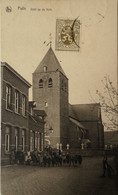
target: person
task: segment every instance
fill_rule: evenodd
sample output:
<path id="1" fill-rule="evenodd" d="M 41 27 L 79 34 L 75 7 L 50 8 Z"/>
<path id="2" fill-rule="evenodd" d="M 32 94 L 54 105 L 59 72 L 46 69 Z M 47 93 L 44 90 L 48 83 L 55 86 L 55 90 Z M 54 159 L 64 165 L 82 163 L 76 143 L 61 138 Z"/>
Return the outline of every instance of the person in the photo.
<path id="1" fill-rule="evenodd" d="M 114 171 L 112 167 L 112 166 L 107 163 L 107 170 L 108 176 L 110 179 L 113 175 L 114 177 Z"/>
<path id="2" fill-rule="evenodd" d="M 62 165 L 62 155 L 60 153 L 59 157 L 59 161 L 61 167 Z"/>
<path id="3" fill-rule="evenodd" d="M 106 172 L 108 165 L 107 160 L 107 156 L 104 156 L 103 159 L 103 173 L 102 177 L 105 177 L 106 176 Z"/>
<path id="4" fill-rule="evenodd" d="M 47 158 L 46 154 L 44 154 L 43 159 L 43 164 L 45 168 L 47 163 Z"/>
<path id="5" fill-rule="evenodd" d="M 71 155 L 70 163 L 71 161 L 70 165 L 73 164 L 71 165 L 75 166 L 74 161 L 74 155 Z"/>
<path id="6" fill-rule="evenodd" d="M 48 167 L 50 167 L 51 161 L 51 156 L 49 155 L 47 155 L 47 159 Z"/>
<path id="7" fill-rule="evenodd" d="M 78 163 L 77 159 L 77 155 L 75 155 L 74 160 L 75 166 L 77 166 L 77 161 Z"/>
<path id="8" fill-rule="evenodd" d="M 53 154 L 52 156 L 52 165 L 54 168 L 55 164 L 55 158 Z"/>
<path id="9" fill-rule="evenodd" d="M 67 151 L 66 157 L 66 161 L 68 166 L 70 166 L 70 156 L 68 152 Z"/>
<path id="10" fill-rule="evenodd" d="M 82 162 L 82 156 L 80 155 L 78 155 L 78 160 L 80 165 Z"/>
<path id="11" fill-rule="evenodd" d="M 15 160 L 15 156 L 14 149 L 12 149 L 10 156 L 10 164 L 14 164 Z"/>
<path id="12" fill-rule="evenodd" d="M 39 159 L 40 163 L 41 168 L 43 165 L 43 154 L 40 155 L 40 161 Z"/>

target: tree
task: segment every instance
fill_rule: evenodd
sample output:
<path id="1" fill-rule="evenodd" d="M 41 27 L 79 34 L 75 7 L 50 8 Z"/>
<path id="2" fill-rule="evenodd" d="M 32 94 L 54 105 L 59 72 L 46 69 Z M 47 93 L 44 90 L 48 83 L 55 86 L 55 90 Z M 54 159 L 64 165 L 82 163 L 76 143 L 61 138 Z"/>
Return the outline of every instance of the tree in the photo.
<path id="1" fill-rule="evenodd" d="M 104 88 L 103 87 L 103 92 L 101 92 L 98 90 L 96 90 L 96 93 L 98 97 L 102 111 L 103 111 L 107 120 L 103 122 L 104 124 L 104 126 L 106 126 L 108 130 L 118 130 L 118 93 L 117 89 L 113 86 L 113 84 L 110 79 L 109 76 L 105 76 L 104 79 L 103 81 L 102 79 L 102 83 Z"/>

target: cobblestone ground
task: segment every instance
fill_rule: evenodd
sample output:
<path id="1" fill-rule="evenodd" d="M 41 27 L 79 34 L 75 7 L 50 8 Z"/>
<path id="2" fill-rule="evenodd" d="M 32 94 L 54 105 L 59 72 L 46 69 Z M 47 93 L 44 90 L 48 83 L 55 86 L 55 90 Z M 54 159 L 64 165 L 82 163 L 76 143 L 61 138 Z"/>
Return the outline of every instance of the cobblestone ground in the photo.
<path id="1" fill-rule="evenodd" d="M 43 168 L 45 167 L 32 166 L 18 165 L 2 167 L 1 174 L 2 179 L 1 182 L 1 187 L 2 195 L 100 195 L 118 195 L 118 187 L 116 183 L 116 178 L 111 178 L 111 179 L 107 177 L 103 178 L 99 177 L 102 175 L 102 158 L 83 158 L 83 160 L 82 164 L 77 167 L 53 167 L 47 168 L 49 167 Z"/>

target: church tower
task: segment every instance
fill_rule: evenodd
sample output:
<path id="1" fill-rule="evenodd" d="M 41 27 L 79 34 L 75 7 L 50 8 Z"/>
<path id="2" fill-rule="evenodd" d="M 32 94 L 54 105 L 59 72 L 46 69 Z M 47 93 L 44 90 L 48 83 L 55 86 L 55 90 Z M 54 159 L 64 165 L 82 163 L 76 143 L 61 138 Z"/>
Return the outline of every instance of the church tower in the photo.
<path id="1" fill-rule="evenodd" d="M 47 137 L 46 139 L 48 140 L 52 147 L 56 148 L 57 143 L 60 144 L 60 142 L 64 148 L 66 146 L 68 137 L 67 138 L 68 132 L 67 134 L 68 128 L 68 79 L 65 74 L 51 47 L 50 47 L 48 51 L 36 69 L 33 74 L 33 99 L 36 103 L 37 107 L 37 109 L 44 110 L 45 110 L 46 114 L 47 114 L 45 128 L 46 131 L 50 132 Z M 52 130 L 54 131 L 49 131 Z"/>

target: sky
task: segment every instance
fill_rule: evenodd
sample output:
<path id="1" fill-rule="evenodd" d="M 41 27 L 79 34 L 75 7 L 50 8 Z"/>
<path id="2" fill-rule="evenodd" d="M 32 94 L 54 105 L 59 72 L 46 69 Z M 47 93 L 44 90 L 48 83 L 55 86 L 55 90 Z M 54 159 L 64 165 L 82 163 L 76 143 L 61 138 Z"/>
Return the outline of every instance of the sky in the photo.
<path id="1" fill-rule="evenodd" d="M 44 42 L 48 43 L 50 41 L 49 36 L 50 32 L 52 35 L 52 48 L 58 59 L 69 80 L 69 102 L 72 104 L 78 104 L 91 103 L 89 91 L 94 98 L 97 90 L 103 91 L 103 86 L 101 82 L 106 74 L 109 75 L 115 87 L 116 86 L 117 76 L 117 5 L 117 0 L 52 0 L 1 0 L 1 61 L 6 62 L 10 65 L 28 81 L 32 84 L 32 74 L 40 63 L 42 59 L 45 55 L 49 48 Z M 56 51 L 55 48 L 56 26 L 56 19 L 74 19 L 78 17 L 80 21 L 80 51 Z M 10 7 L 12 8 L 12 12 L 6 12 L 6 7 Z M 30 100 L 32 100 L 32 88 L 29 93 Z M 45 8 L 45 11 L 41 10 Z"/>

